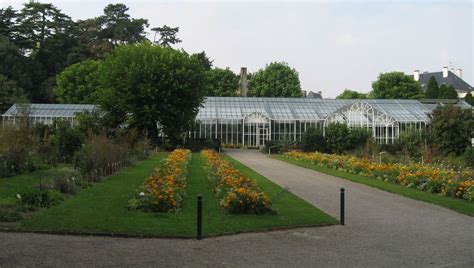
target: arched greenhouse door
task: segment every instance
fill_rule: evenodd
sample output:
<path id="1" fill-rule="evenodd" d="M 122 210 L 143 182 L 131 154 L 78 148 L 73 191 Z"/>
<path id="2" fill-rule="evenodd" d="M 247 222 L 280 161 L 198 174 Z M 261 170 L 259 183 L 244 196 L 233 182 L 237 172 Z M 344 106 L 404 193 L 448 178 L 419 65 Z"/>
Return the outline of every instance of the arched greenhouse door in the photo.
<path id="1" fill-rule="evenodd" d="M 244 146 L 251 147 L 255 147 L 257 148 L 265 145 L 267 140 L 269 140 L 270 135 L 270 131 L 269 127 L 271 122 L 267 116 L 260 112 L 253 112 L 244 117 L 243 124 L 242 142 Z"/>

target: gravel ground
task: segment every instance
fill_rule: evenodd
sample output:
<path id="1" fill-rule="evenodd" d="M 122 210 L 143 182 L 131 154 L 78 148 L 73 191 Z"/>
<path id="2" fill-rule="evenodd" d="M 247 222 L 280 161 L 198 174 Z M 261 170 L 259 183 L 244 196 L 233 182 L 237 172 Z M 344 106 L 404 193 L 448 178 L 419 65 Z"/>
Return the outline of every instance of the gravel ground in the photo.
<path id="1" fill-rule="evenodd" d="M 191 266 L 196 267 L 221 266 L 296 267 L 320 266 L 325 267 L 424 267 L 428 266 L 443 267 L 474 267 L 474 218 L 467 216 L 433 205 L 409 199 L 282 162 L 251 151 L 237 151 L 229 151 L 230 155 L 272 180 L 332 215 L 337 216 L 339 212 L 339 187 L 346 187 L 346 225 L 236 235 L 205 239 L 201 241 L 174 239 L 141 239 L 102 237 L 70 236 L 23 233 L 0 233 L 0 266 L 168 266 Z"/>

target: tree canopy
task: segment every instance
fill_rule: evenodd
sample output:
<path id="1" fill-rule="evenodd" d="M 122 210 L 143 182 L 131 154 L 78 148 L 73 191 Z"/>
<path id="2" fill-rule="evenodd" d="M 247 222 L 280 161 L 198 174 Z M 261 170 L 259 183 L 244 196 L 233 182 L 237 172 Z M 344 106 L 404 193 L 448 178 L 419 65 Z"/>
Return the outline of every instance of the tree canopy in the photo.
<path id="1" fill-rule="evenodd" d="M 336 97 L 336 99 L 367 99 L 368 97 L 366 93 L 362 93 L 348 89 L 345 89 L 341 94 Z"/>
<path id="2" fill-rule="evenodd" d="M 303 93 L 301 87 L 298 72 L 286 63 L 282 62 L 272 62 L 263 69 L 260 70 L 253 74 L 249 84 L 249 96 L 266 97 L 302 97 Z"/>
<path id="3" fill-rule="evenodd" d="M 412 76 L 406 75 L 402 72 L 391 72 L 389 73 L 384 73 L 380 74 L 377 80 L 372 83 L 373 90 L 370 94 L 371 98 L 378 99 L 417 99 L 422 98 L 424 94 L 419 83 L 414 80 Z"/>
<path id="4" fill-rule="evenodd" d="M 112 4 L 105 7 L 104 14 L 96 18 L 85 19 L 75 22 L 54 5 L 30 1 L 24 4 L 22 9 L 18 11 L 10 7 L 0 9 L 0 69 L 0 73 L 23 90 L 31 102 L 50 103 L 56 101 L 53 91 L 56 81 L 55 76 L 70 65 L 89 59 L 102 58 L 118 45 L 133 43 L 147 39 L 145 29 L 148 25 L 147 20 L 143 19 L 133 19 L 128 13 L 128 7 L 122 4 Z"/>
<path id="5" fill-rule="evenodd" d="M 87 60 L 82 62 L 74 64 L 68 67 L 56 77 L 56 85 L 55 92 L 57 97 L 61 103 L 82 104 L 87 104 L 96 103 L 96 97 L 95 93 L 100 86 L 99 79 L 97 71 L 100 65 L 100 61 L 91 60 Z"/>
<path id="6" fill-rule="evenodd" d="M 205 94 L 206 86 L 205 70 L 201 63 L 195 58 L 182 51 L 175 50 L 154 45 L 144 42 L 139 44 L 120 46 L 105 58 L 97 73 L 101 78 L 101 89 L 98 94 L 101 107 L 108 113 L 104 116 L 109 118 L 108 123 L 116 127 L 126 125 L 142 131 L 146 130 L 152 138 L 157 139 L 157 125 L 161 126 L 163 131 L 173 143 L 179 143 L 181 136 L 189 127 L 192 123 Z"/>
<path id="7" fill-rule="evenodd" d="M 208 87 L 207 94 L 210 96 L 236 96 L 239 83 L 239 76 L 235 74 L 228 68 L 224 69 L 218 68 L 213 68 L 207 72 L 208 83 Z"/>
<path id="8" fill-rule="evenodd" d="M 154 40 L 154 41 L 162 46 L 167 47 L 171 47 L 171 45 L 179 43 L 183 40 L 177 38 L 177 34 L 179 31 L 179 27 L 175 27 L 175 28 L 164 25 L 165 26 L 152 28 L 151 30 L 160 35 L 160 37 L 158 41 Z"/>

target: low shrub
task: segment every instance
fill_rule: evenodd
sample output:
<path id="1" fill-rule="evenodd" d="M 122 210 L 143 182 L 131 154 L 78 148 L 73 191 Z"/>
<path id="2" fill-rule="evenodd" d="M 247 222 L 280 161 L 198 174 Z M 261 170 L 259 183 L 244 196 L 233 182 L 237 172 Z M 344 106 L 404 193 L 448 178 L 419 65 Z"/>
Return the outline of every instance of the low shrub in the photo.
<path id="1" fill-rule="evenodd" d="M 46 208 L 60 204 L 64 199 L 63 195 L 57 191 L 53 190 L 35 189 L 30 189 L 19 194 L 20 197 L 18 201 L 21 208 L 25 210 L 33 210 L 37 208 Z"/>

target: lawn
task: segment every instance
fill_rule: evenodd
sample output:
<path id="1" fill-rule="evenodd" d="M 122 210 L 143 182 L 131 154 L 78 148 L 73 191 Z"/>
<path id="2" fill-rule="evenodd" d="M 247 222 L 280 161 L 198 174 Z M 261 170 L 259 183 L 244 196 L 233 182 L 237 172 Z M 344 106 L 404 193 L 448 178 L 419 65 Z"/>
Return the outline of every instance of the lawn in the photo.
<path id="1" fill-rule="evenodd" d="M 191 171 L 188 177 L 187 196 L 184 202 L 182 211 L 178 213 L 146 213 L 138 211 L 131 211 L 127 209 L 127 203 L 150 172 L 166 154 L 162 153 L 153 156 L 149 159 L 138 163 L 108 178 L 104 182 L 82 191 L 76 196 L 68 199 L 60 205 L 39 212 L 34 216 L 20 223 L 17 229 L 23 231 L 38 231 L 86 234 L 104 234 L 159 237 L 194 237 L 196 230 L 196 197 L 199 193 L 204 195 L 203 212 L 203 236 L 210 236 L 253 231 L 298 227 L 337 224 L 337 220 L 328 215 L 306 202 L 276 185 L 235 160 L 228 158 L 239 169 L 256 180 L 261 187 L 273 200 L 273 206 L 278 213 L 274 215 L 229 215 L 220 207 L 208 182 L 203 166 L 203 160 L 199 154 L 193 154 L 190 166 Z"/>
<path id="2" fill-rule="evenodd" d="M 474 203 L 465 200 L 448 197 L 426 192 L 411 188 L 404 187 L 404 186 L 387 182 L 381 181 L 363 176 L 329 168 L 309 163 L 286 158 L 281 155 L 274 155 L 273 158 L 299 166 L 321 172 L 330 175 L 349 180 L 353 182 L 364 184 L 368 186 L 407 197 L 413 199 L 441 206 L 470 216 L 474 216 Z"/>
<path id="3" fill-rule="evenodd" d="M 0 205 L 12 205 L 16 203 L 16 194 L 20 193 L 27 190 L 32 189 L 39 185 L 41 179 L 43 183 L 46 183 L 47 178 L 50 177 L 49 174 L 53 173 L 55 169 L 60 168 L 61 166 L 48 169 L 40 170 L 29 173 L 19 175 L 12 177 L 0 178 Z"/>

